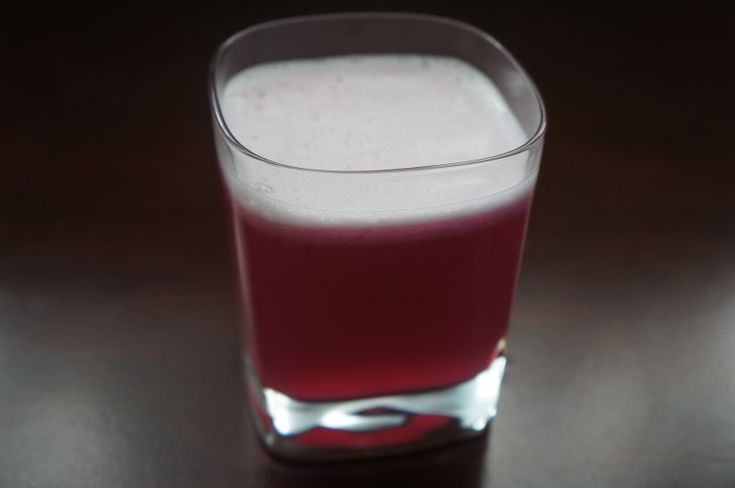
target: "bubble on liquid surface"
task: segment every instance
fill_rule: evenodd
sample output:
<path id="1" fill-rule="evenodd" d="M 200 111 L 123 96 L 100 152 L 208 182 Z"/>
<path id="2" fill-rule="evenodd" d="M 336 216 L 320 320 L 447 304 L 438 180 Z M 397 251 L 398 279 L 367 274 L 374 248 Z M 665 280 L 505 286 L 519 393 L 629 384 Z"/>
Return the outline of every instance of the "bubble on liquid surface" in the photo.
<path id="1" fill-rule="evenodd" d="M 273 192 L 273 188 L 269 185 L 265 183 L 261 182 L 257 183 L 256 188 L 259 192 L 268 194 Z"/>

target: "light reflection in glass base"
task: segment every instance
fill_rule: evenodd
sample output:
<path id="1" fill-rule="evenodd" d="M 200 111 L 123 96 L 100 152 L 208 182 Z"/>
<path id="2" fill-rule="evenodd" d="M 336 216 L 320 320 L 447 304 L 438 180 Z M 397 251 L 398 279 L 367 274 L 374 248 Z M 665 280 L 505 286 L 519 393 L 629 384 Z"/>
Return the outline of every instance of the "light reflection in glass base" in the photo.
<path id="1" fill-rule="evenodd" d="M 251 369 L 247 368 L 251 391 L 256 402 L 256 410 L 262 414 L 258 427 L 265 444 L 272 452 L 289 457 L 318 458 L 362 457 L 360 453 L 355 453 L 354 445 L 338 445 L 311 447 L 300 441 L 300 437 L 316 430 L 341 431 L 342 439 L 354 432 L 355 437 L 364 440 L 371 434 L 399 428 L 422 416 L 445 417 L 450 428 L 444 427 L 440 437 L 429 435 L 424 439 L 412 439 L 402 443 L 392 442 L 383 449 L 379 442 L 370 444 L 368 456 L 412 450 L 475 435 L 481 433 L 495 416 L 501 383 L 507 359 L 501 353 L 489 367 L 470 379 L 451 386 L 429 391 L 339 401 L 319 402 L 297 400 L 270 388 L 261 388 Z"/>

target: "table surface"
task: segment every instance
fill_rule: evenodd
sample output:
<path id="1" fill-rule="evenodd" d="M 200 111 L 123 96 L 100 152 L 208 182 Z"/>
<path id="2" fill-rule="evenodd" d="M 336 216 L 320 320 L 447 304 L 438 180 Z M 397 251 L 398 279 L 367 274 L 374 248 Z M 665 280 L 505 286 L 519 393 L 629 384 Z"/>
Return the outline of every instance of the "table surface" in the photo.
<path id="1" fill-rule="evenodd" d="M 733 75 L 735 47 L 733 10 L 614 10 L 572 14 L 527 8 L 433 8 L 428 11 L 458 16 L 494 33 L 520 58 L 539 85 L 549 108 L 550 126 L 510 336 L 510 364 L 497 417 L 490 436 L 418 455 L 340 465 L 281 464 L 262 453 L 243 407 L 236 298 L 223 199 L 213 151 L 205 82 L 209 54 L 222 39 L 245 25 L 285 15 L 340 9 L 338 2 L 308 9 L 293 2 L 232 2 L 219 8 L 132 7 L 121 1 L 83 18 L 62 5 L 35 18 L 29 11 L 12 18 L 4 59 L 0 178 L 0 487 L 372 486 L 391 482 L 409 486 L 578 487 L 735 487 L 735 193 Z M 400 10 L 421 9 L 415 2 Z"/>

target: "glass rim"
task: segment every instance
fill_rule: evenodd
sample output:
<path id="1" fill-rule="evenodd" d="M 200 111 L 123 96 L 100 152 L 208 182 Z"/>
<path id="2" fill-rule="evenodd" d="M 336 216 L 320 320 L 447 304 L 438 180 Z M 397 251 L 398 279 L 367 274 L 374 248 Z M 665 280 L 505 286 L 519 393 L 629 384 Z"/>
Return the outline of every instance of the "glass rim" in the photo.
<path id="1" fill-rule="evenodd" d="M 468 23 L 444 16 L 418 13 L 390 12 L 344 12 L 288 17 L 259 23 L 236 32 L 223 41 L 215 51 L 210 61 L 208 81 L 209 100 L 217 125 L 228 142 L 240 152 L 261 162 L 286 169 L 322 173 L 361 174 L 406 172 L 412 171 L 433 170 L 450 167 L 474 165 L 502 160 L 528 151 L 539 144 L 545 135 L 547 127 L 547 119 L 545 106 L 536 85 L 522 66 L 502 44 L 483 30 Z M 232 134 L 224 118 L 219 101 L 216 84 L 216 73 L 222 57 L 226 49 L 241 38 L 256 32 L 277 26 L 307 22 L 345 19 L 348 18 L 416 19 L 451 25 L 473 33 L 491 45 L 501 53 L 525 79 L 529 86 L 536 102 L 540 117 L 538 125 L 533 133 L 523 144 L 504 152 L 481 158 L 440 163 L 415 164 L 411 166 L 395 168 L 367 169 L 334 169 L 310 168 L 273 160 L 255 152 L 247 147 Z"/>

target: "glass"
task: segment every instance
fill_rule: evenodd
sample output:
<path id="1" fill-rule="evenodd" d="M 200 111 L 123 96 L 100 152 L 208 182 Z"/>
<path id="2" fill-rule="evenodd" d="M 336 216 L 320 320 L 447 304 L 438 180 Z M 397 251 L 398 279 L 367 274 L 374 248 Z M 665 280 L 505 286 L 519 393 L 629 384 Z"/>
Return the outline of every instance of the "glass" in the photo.
<path id="1" fill-rule="evenodd" d="M 246 377 L 253 418 L 263 443 L 275 455 L 299 459 L 333 459 L 376 456 L 425 448 L 481 434 L 495 414 L 504 368 L 507 327 L 546 124 L 544 107 L 534 84 L 513 57 L 493 38 L 471 26 L 445 18 L 416 14 L 364 13 L 310 16 L 270 22 L 246 29 L 229 38 L 216 52 L 211 66 L 210 93 L 216 148 L 231 207 L 243 305 Z M 525 143 L 510 151 L 481 159 L 384 170 L 318 170 L 299 167 L 298 161 L 272 161 L 248 149 L 248 140 L 237 140 L 228 127 L 219 103 L 226 82 L 243 69 L 265 62 L 360 53 L 406 53 L 451 56 L 468 62 L 494 81 L 525 132 Z M 375 199 L 374 192 L 417 194 L 409 207 L 392 208 L 391 198 Z M 296 202 L 292 196 L 301 188 L 320 188 Z M 511 167 L 515 176 L 498 188 L 497 179 Z M 313 219 L 281 218 L 300 215 L 319 215 Z M 335 193 L 351 196 L 334 204 Z"/>

